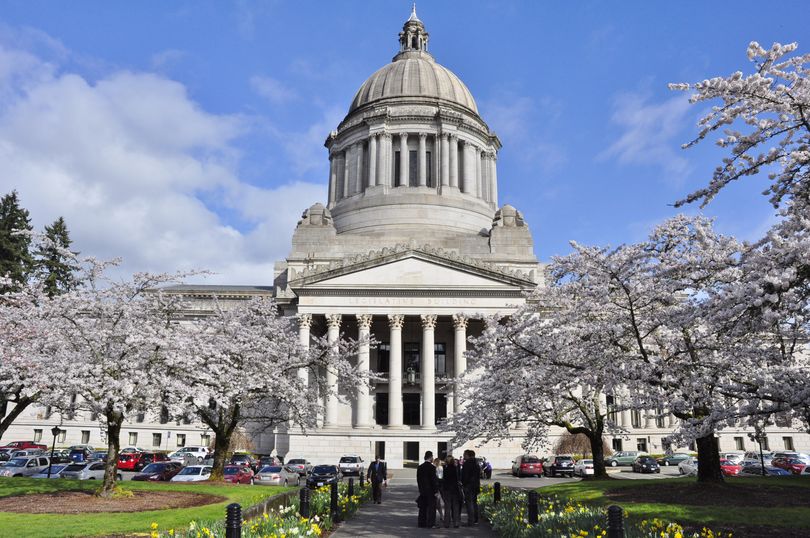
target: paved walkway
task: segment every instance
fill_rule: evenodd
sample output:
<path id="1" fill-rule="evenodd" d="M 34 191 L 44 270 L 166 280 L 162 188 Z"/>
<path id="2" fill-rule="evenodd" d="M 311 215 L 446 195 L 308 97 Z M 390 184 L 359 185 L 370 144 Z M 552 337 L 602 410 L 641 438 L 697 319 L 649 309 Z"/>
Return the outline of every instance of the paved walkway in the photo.
<path id="1" fill-rule="evenodd" d="M 426 529 L 417 527 L 417 518 L 418 510 L 415 500 L 418 495 L 418 488 L 413 484 L 401 483 L 391 480 L 388 487 L 383 490 L 382 504 L 364 503 L 354 517 L 340 524 L 338 530 L 332 535 L 336 538 L 365 537 L 421 537 L 468 536 L 497 537 L 490 527 L 485 521 L 474 527 L 466 527 L 466 514 L 462 513 L 462 526 L 455 528 Z"/>

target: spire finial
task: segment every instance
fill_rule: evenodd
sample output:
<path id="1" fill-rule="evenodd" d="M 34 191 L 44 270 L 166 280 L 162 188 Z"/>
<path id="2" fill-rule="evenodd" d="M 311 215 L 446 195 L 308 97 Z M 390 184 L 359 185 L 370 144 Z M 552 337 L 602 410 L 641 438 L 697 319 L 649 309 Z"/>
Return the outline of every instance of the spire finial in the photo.
<path id="1" fill-rule="evenodd" d="M 421 22 L 418 17 L 416 11 L 416 2 L 413 2 L 412 7 L 412 11 L 408 21 L 417 21 Z"/>

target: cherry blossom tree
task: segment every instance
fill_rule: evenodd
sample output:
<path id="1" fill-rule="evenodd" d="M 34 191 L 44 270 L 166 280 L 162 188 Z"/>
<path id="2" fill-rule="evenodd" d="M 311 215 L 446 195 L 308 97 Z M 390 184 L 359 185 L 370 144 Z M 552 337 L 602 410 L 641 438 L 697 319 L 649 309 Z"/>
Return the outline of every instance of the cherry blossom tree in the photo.
<path id="1" fill-rule="evenodd" d="M 332 343 L 317 337 L 308 346 L 300 345 L 296 318 L 281 316 L 272 298 L 256 297 L 236 306 L 226 307 L 214 300 L 213 313 L 183 324 L 187 340 L 194 343 L 174 355 L 169 375 L 178 388 L 169 393 L 190 396 L 176 400 L 175 407 L 182 413 L 190 407 L 215 434 L 215 455 L 212 478 L 221 476 L 234 432 L 241 426 L 248 425 L 255 431 L 272 429 L 285 424 L 305 430 L 316 426 L 317 418 L 323 410 L 323 395 L 335 394 L 335 386 L 327 384 L 325 374 L 327 369 L 336 375 L 343 398 L 353 393 L 361 383 L 368 383 L 368 375 L 358 371 L 351 361 L 357 350 L 358 341 L 342 340 Z"/>

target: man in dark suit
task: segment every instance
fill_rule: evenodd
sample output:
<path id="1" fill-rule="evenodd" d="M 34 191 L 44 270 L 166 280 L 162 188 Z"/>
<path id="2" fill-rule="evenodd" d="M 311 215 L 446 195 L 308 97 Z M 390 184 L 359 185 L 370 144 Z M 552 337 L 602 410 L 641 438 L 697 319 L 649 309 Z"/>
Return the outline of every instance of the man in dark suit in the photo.
<path id="1" fill-rule="evenodd" d="M 480 491 L 480 469 L 475 459 L 475 452 L 471 450 L 464 450 L 464 461 L 461 472 L 461 478 L 464 494 L 464 500 L 467 513 L 467 525 L 471 526 L 478 523 L 478 508 L 477 497 Z"/>
<path id="2" fill-rule="evenodd" d="M 382 488 L 383 483 L 387 483 L 387 471 L 386 464 L 379 459 L 379 456 L 375 456 L 375 461 L 368 467 L 367 476 L 371 484 L 372 490 L 373 502 L 377 504 L 381 504 Z"/>
<path id="3" fill-rule="evenodd" d="M 433 458 L 433 452 L 427 451 L 424 456 L 424 462 L 417 468 L 417 481 L 419 492 L 419 496 L 417 502 L 419 508 L 418 519 L 418 527 L 425 528 L 436 527 L 436 494 L 439 489 L 439 483 L 435 467 L 432 462 Z"/>

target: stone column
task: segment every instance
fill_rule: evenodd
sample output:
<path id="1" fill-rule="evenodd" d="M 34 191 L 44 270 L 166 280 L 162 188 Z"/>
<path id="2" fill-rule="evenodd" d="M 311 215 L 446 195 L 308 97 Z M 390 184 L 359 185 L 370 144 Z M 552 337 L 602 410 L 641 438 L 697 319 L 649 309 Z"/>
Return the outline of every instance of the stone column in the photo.
<path id="1" fill-rule="evenodd" d="M 435 429 L 435 361 L 434 332 L 437 320 L 437 315 L 422 315 L 421 320 L 423 329 L 422 340 L 421 378 L 422 416 L 422 423 L 421 425 L 423 429 Z"/>
<path id="2" fill-rule="evenodd" d="M 301 313 L 303 314 L 298 314 L 297 318 L 299 327 L 299 342 L 302 348 L 310 349 L 310 330 L 312 322 L 312 318 L 311 314 Z M 308 386 L 308 368 L 299 368 L 298 372 L 298 376 L 304 386 Z"/>
<path id="3" fill-rule="evenodd" d="M 332 370 L 327 367 L 326 374 L 326 379 L 327 391 L 325 403 L 324 427 L 333 427 L 337 426 L 338 412 L 338 402 L 337 393 L 338 389 L 337 374 Z M 340 325 L 342 316 L 339 314 L 331 314 L 326 316 L 328 329 L 327 340 L 332 346 L 336 348 L 338 344 Z"/>
<path id="4" fill-rule="evenodd" d="M 404 315 L 398 314 L 389 314 L 390 340 L 389 365 L 389 428 L 401 428 L 403 424 L 402 377 L 402 330 L 404 323 Z"/>
<path id="5" fill-rule="evenodd" d="M 667 420 L 668 427 L 672 427 L 676 426 L 676 422 L 677 420 L 675 416 L 670 412 L 668 415 L 668 422 Z"/>
<path id="6" fill-rule="evenodd" d="M 474 154 L 475 156 L 473 145 L 467 142 L 464 142 L 463 153 L 463 165 L 462 188 L 462 192 L 475 195 L 475 181 L 474 177 L 475 171 Z"/>
<path id="7" fill-rule="evenodd" d="M 369 178 L 368 182 L 369 186 L 377 186 L 377 161 L 378 157 L 377 144 L 378 139 L 376 134 L 370 136 L 369 141 L 369 161 L 368 174 Z"/>
<path id="8" fill-rule="evenodd" d="M 377 178 L 380 185 L 390 186 L 390 173 L 391 165 L 390 157 L 391 143 L 391 135 L 388 133 L 381 133 L 379 139 L 378 146 L 379 146 L 378 169 Z"/>
<path id="9" fill-rule="evenodd" d="M 441 161 L 440 172 L 440 182 L 442 186 L 449 186 L 450 163 L 448 133 L 442 133 L 440 137 L 440 157 Z"/>
<path id="10" fill-rule="evenodd" d="M 629 427 L 631 422 L 630 417 L 630 411 L 627 409 L 623 409 L 620 413 L 620 426 L 627 428 Z"/>
<path id="11" fill-rule="evenodd" d="M 482 151 L 480 165 L 481 172 L 480 173 L 482 185 L 482 199 L 487 202 L 490 202 L 489 171 L 489 160 L 490 156 L 489 152 Z"/>
<path id="12" fill-rule="evenodd" d="M 466 331 L 468 323 L 468 318 L 462 314 L 454 314 L 452 318 L 455 330 L 454 351 L 454 375 L 457 380 L 466 370 L 466 358 L 464 354 L 466 350 Z M 457 390 L 454 389 L 454 400 L 453 404 L 454 412 L 458 413 L 462 408 Z"/>
<path id="13" fill-rule="evenodd" d="M 489 162 L 490 168 L 489 179 L 490 197 L 490 201 L 497 209 L 498 205 L 497 175 L 496 165 L 497 157 L 497 153 L 493 151 L 490 156 L 490 160 Z"/>
<path id="14" fill-rule="evenodd" d="M 648 408 L 645 412 L 645 420 L 644 424 L 645 428 L 650 429 L 655 426 L 654 416 L 658 412 Z"/>
<path id="15" fill-rule="evenodd" d="M 364 167 L 363 168 L 364 160 L 364 148 L 362 142 L 360 142 L 355 145 L 356 149 L 356 156 L 355 163 L 356 161 L 355 191 L 353 192 L 360 193 L 364 192 L 364 183 L 363 179 Z"/>
<path id="16" fill-rule="evenodd" d="M 427 133 L 419 133 L 418 154 L 418 184 L 421 188 L 427 186 L 427 168 L 426 145 Z"/>
<path id="17" fill-rule="evenodd" d="M 350 161 L 350 147 L 344 151 L 344 153 L 342 161 L 343 165 L 343 198 L 348 198 L 350 191 L 350 168 L 351 170 Z"/>
<path id="18" fill-rule="evenodd" d="M 459 188 L 458 175 L 458 141 L 456 136 L 450 133 L 449 138 L 449 186 Z"/>
<path id="19" fill-rule="evenodd" d="M 483 199 L 483 188 L 481 155 L 481 151 L 479 147 L 474 147 L 474 155 L 475 171 L 474 175 L 475 179 L 475 187 L 474 191 L 479 199 Z"/>
<path id="20" fill-rule="evenodd" d="M 360 344 L 358 354 L 358 369 L 362 375 L 368 374 L 369 370 L 369 344 L 368 339 L 370 335 L 370 331 L 372 320 L 372 314 L 357 315 L 358 331 L 358 337 Z M 359 388 L 356 403 L 357 407 L 355 427 L 366 428 L 371 426 L 371 405 L 369 391 L 369 387 L 367 383 L 363 383 Z"/>
<path id="21" fill-rule="evenodd" d="M 330 152 L 329 159 L 330 162 L 329 175 L 328 207 L 332 207 L 336 200 L 337 166 L 337 155 Z"/>
<path id="22" fill-rule="evenodd" d="M 408 137 L 408 133 L 400 133 L 400 186 L 409 186 L 409 154 L 407 141 Z"/>

